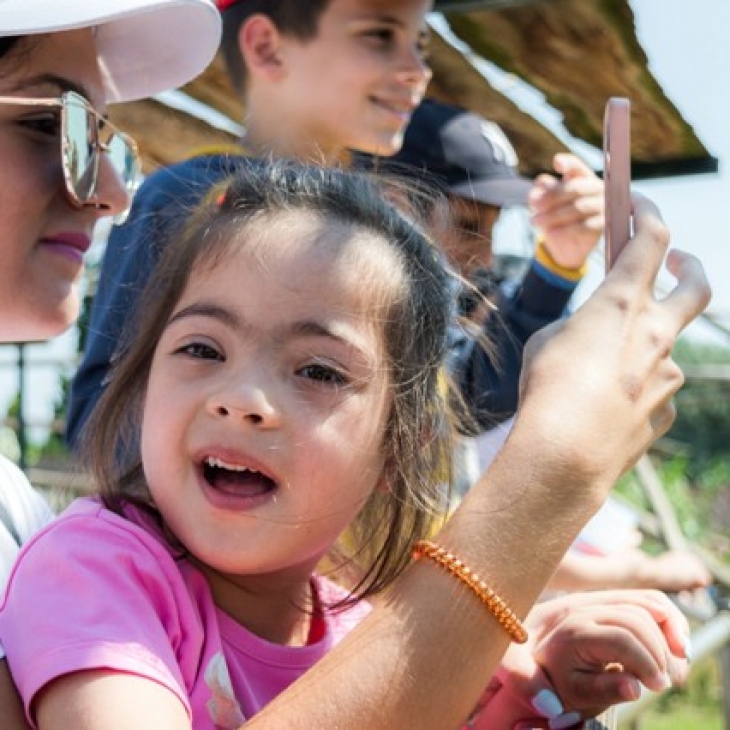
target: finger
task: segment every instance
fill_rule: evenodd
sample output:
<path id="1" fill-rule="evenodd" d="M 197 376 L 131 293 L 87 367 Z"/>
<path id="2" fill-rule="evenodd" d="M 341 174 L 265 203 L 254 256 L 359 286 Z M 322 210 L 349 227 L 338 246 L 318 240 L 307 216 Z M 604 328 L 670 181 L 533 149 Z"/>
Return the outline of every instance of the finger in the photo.
<path id="1" fill-rule="evenodd" d="M 703 267 L 697 258 L 688 253 L 677 250 L 672 250 L 667 260 L 667 268 L 677 280 L 677 286 L 663 299 L 663 306 L 671 315 L 674 321 L 678 323 L 679 330 L 683 329 L 707 307 L 712 297 L 712 292 Z"/>
<path id="2" fill-rule="evenodd" d="M 580 158 L 573 154 L 567 153 L 556 153 L 553 158 L 553 167 L 556 172 L 566 178 L 585 177 L 598 179 L 593 170 Z"/>
<path id="3" fill-rule="evenodd" d="M 652 201 L 637 193 L 632 193 L 632 202 L 635 233 L 627 245 L 622 251 L 606 278 L 607 283 L 619 277 L 632 281 L 643 287 L 653 287 L 669 246 L 669 233 L 663 222 L 659 209 Z"/>
<path id="4" fill-rule="evenodd" d="M 530 707 L 537 715 L 551 719 L 557 717 L 563 713 L 564 709 L 561 701 L 555 692 L 550 681 L 545 673 L 535 660 L 531 648 L 513 645 L 505 655 L 495 675 L 502 689 L 510 696 Z"/>
<path id="5" fill-rule="evenodd" d="M 546 206 L 537 209 L 530 219 L 533 225 L 543 228 L 556 227 L 564 227 L 577 224 L 584 225 L 587 220 L 598 219 L 602 226 L 604 217 L 602 205 L 593 198 L 585 197 L 571 199 L 565 199 L 550 207 Z"/>
<path id="6" fill-rule="evenodd" d="M 603 210 L 604 206 L 603 188 L 593 180 L 582 178 L 570 181 L 566 183 L 556 181 L 552 178 L 538 178 L 535 182 L 529 197 L 530 206 L 534 212 L 539 213 L 551 212 L 562 207 L 586 204 L 597 210 Z"/>
<path id="7" fill-rule="evenodd" d="M 581 684 L 580 693 L 589 704 L 583 711 L 585 715 L 597 715 L 607 707 L 625 702 L 634 701 L 641 696 L 642 689 L 640 681 L 630 673 L 623 671 L 608 671 L 595 673 L 584 673 L 578 678 Z"/>
<path id="8" fill-rule="evenodd" d="M 554 599 L 557 604 L 551 611 L 556 614 L 567 615 L 572 608 L 595 606 L 613 606 L 632 605 L 646 610 L 660 628 L 673 654 L 678 657 L 688 658 L 687 650 L 690 634 L 688 620 L 663 592 L 651 589 L 621 589 L 572 594 L 563 598 Z M 549 606 L 550 602 L 546 602 L 540 606 Z"/>

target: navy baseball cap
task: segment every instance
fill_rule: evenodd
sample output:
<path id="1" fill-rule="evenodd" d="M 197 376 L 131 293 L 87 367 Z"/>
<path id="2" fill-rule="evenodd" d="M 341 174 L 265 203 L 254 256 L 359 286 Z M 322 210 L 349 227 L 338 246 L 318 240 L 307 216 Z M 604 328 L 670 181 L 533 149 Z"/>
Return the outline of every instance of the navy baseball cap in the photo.
<path id="1" fill-rule="evenodd" d="M 452 195 L 500 207 L 526 204 L 532 181 L 520 175 L 517 167 L 518 159 L 514 149 L 498 125 L 460 107 L 426 99 L 415 111 L 406 130 L 401 151 L 383 162 L 386 169 L 402 174 L 422 177 L 425 173 Z"/>

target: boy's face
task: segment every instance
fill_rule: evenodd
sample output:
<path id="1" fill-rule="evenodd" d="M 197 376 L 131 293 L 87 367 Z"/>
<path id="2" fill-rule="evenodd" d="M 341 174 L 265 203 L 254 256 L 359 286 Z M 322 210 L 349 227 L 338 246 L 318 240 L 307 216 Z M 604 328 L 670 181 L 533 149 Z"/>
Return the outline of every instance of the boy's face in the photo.
<path id="1" fill-rule="evenodd" d="M 442 246 L 450 263 L 468 280 L 477 269 L 492 269 L 492 242 L 493 230 L 501 211 L 499 207 L 455 196 L 449 196 L 450 224 L 441 238 Z"/>
<path id="2" fill-rule="evenodd" d="M 288 69 L 285 94 L 290 120 L 294 118 L 301 129 L 326 155 L 338 155 L 347 148 L 385 155 L 391 155 L 400 148 L 403 133 L 413 111 L 423 98 L 431 73 L 424 60 L 427 33 L 425 17 L 432 0 L 332 0 L 320 19 L 317 37 L 304 42 L 287 36 L 284 40 L 284 60 Z"/>

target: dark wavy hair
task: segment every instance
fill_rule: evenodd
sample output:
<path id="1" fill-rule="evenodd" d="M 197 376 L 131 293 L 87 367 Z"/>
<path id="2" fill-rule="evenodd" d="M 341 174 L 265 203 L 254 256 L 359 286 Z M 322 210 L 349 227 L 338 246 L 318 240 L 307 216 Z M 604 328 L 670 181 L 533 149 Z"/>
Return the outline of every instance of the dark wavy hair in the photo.
<path id="1" fill-rule="evenodd" d="M 332 554 L 336 567 L 357 567 L 350 575 L 351 601 L 385 590 L 408 564 L 413 543 L 434 531 L 446 511 L 452 436 L 443 368 L 453 297 L 448 274 L 439 252 L 413 218 L 388 201 L 375 181 L 361 174 L 307 166 L 292 162 L 250 163 L 221 188 L 215 190 L 193 213 L 180 236 L 166 249 L 143 295 L 132 337 L 124 344 L 108 384 L 86 430 L 88 462 L 107 507 L 121 513 L 126 502 L 131 502 L 157 512 L 144 479 L 139 443 L 139 433 L 146 387 L 156 346 L 192 274 L 220 264 L 230 254 L 253 244 L 240 233 L 250 226 L 269 225 L 278 215 L 301 211 L 355 232 L 367 232 L 363 245 L 373 245 L 373 235 L 392 251 L 399 271 L 388 285 L 368 280 L 363 282 L 379 296 L 377 314 L 387 355 L 388 381 L 393 396 L 383 442 L 388 490 L 376 490 L 349 531 Z"/>
<path id="2" fill-rule="evenodd" d="M 243 0 L 228 7 L 222 14 L 222 36 L 220 48 L 231 83 L 236 90 L 242 92 L 246 89 L 247 71 L 239 46 L 238 37 L 241 26 L 251 17 L 258 14 L 267 16 L 282 34 L 289 35 L 303 41 L 310 40 L 317 35 L 320 17 L 332 0 Z"/>

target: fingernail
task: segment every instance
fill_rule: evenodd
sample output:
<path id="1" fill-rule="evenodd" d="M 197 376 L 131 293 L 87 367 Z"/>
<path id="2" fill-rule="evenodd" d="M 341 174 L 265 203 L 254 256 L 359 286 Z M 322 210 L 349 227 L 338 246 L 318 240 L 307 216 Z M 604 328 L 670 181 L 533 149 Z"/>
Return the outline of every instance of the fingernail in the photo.
<path id="1" fill-rule="evenodd" d="M 665 672 L 661 672 L 655 675 L 655 682 L 652 683 L 657 687 L 654 691 L 659 692 L 669 689 L 672 685 L 671 679 L 666 671 Z"/>
<path id="2" fill-rule="evenodd" d="M 687 636 L 683 644 L 684 655 L 688 662 L 692 663 L 693 655 L 693 651 L 692 646 L 691 637 Z"/>
<path id="3" fill-rule="evenodd" d="M 620 686 L 619 690 L 623 699 L 627 701 L 633 701 L 638 699 L 641 695 L 641 683 L 635 677 L 628 677 Z"/>
<path id="4" fill-rule="evenodd" d="M 534 710 L 544 717 L 549 718 L 555 718 L 559 716 L 563 713 L 563 706 L 560 700 L 555 693 L 548 689 L 541 689 L 531 700 L 531 704 Z"/>
<path id="5" fill-rule="evenodd" d="M 573 726 L 582 721 L 582 718 L 580 714 L 576 712 L 570 712 L 561 715 L 553 719 L 549 720 L 548 725 L 551 730 L 562 730 Z"/>

